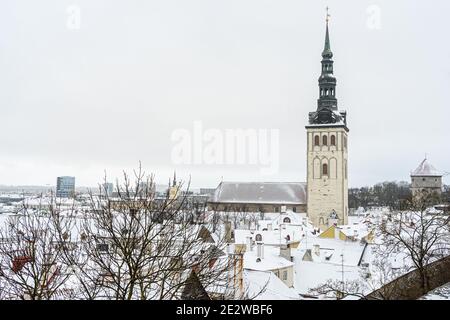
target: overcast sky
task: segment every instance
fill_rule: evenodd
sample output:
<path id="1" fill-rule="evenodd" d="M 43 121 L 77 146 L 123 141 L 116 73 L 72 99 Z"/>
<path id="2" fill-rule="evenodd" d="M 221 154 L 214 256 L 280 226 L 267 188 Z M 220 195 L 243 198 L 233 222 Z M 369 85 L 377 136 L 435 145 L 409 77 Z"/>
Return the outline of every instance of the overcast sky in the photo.
<path id="1" fill-rule="evenodd" d="M 72 0 L 2 0 L 0 8 L 0 184 L 55 184 L 57 175 L 75 175 L 78 186 L 93 186 L 102 178 L 105 169 L 110 177 L 115 177 L 122 169 L 131 170 L 141 161 L 146 171 L 155 173 L 159 182 L 165 182 L 176 168 L 178 177 L 186 179 L 191 175 L 193 186 L 215 187 L 221 179 L 231 181 L 306 181 L 306 126 L 309 112 L 316 109 L 320 63 L 325 31 L 325 7 L 329 4 L 331 46 L 334 56 L 339 108 L 348 111 L 349 143 L 349 186 L 369 185 L 386 180 L 409 180 L 409 174 L 427 154 L 431 162 L 441 171 L 450 171 L 449 131 L 450 45 L 448 39 L 450 2 L 446 0 L 422 1 L 400 0 L 393 1 L 337 0 L 319 1 L 269 0 Z M 258 165 L 182 165 L 174 163 L 171 154 L 175 145 L 170 136 L 178 129 L 193 131 L 194 121 L 200 121 L 205 129 L 279 129 L 279 168 L 275 174 L 262 175 Z"/>

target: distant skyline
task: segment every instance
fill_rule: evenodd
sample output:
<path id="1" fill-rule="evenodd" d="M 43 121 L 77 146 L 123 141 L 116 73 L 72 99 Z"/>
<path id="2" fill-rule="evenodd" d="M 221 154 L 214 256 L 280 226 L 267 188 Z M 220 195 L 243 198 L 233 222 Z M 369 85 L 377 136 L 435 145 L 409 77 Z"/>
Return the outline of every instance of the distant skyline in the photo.
<path id="1" fill-rule="evenodd" d="M 175 169 L 180 180 L 192 179 L 192 187 L 215 187 L 222 181 L 306 181 L 306 126 L 309 112 L 316 110 L 321 56 L 325 33 L 325 7 L 330 6 L 330 33 L 337 84 L 336 93 L 340 109 L 347 110 L 349 132 L 349 187 L 366 186 L 385 181 L 409 181 L 409 175 L 425 157 L 441 172 L 450 172 L 449 132 L 450 44 L 447 40 L 449 1 L 386 1 L 351 0 L 347 1 L 249 0 L 167 0 L 151 1 L 97 0 L 19 1 L 7 0 L 0 5 L 0 185 L 55 185 L 57 176 L 76 176 L 76 186 L 96 186 L 103 178 L 106 170 L 109 181 L 121 176 L 122 169 L 131 174 L 141 161 L 145 172 L 156 174 L 157 183 L 166 184 Z M 204 128 L 223 132 L 227 129 L 275 130 L 279 131 L 278 170 L 272 174 L 262 174 L 258 165 L 175 164 L 172 157 L 174 145 L 172 134 L 178 130 L 193 132 L 195 121 L 200 121 Z M 447 175 L 442 181 L 450 185 L 450 179 Z"/>

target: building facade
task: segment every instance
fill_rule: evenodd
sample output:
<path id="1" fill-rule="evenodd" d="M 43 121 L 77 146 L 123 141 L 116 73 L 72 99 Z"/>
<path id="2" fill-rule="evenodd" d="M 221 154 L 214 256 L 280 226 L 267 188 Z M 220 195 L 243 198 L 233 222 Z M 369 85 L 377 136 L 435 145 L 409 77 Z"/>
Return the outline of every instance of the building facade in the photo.
<path id="1" fill-rule="evenodd" d="M 60 176 L 62 177 L 57 177 L 56 196 L 57 197 L 65 198 L 69 198 L 74 197 L 75 193 L 75 177 L 67 176 Z"/>
<path id="2" fill-rule="evenodd" d="M 442 174 L 425 158 L 419 165 L 411 174 L 411 188 L 412 196 L 416 197 L 427 194 L 434 194 L 441 197 L 442 191 Z"/>
<path id="3" fill-rule="evenodd" d="M 307 135 L 307 215 L 315 226 L 325 230 L 330 224 L 331 218 L 334 224 L 337 218 L 338 224 L 347 224 L 348 210 L 348 134 L 349 130 L 347 126 L 346 112 L 338 109 L 336 94 L 336 79 L 333 74 L 333 55 L 330 45 L 328 22 L 327 17 L 325 43 L 321 63 L 322 67 L 319 79 L 319 96 L 317 110 L 309 113 L 309 122 L 306 127 Z"/>

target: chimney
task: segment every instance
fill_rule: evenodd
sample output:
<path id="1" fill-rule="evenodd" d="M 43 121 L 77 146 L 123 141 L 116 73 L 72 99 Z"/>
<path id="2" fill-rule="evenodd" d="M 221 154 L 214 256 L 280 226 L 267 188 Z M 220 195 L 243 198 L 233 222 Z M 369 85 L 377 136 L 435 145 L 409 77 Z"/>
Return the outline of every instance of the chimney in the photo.
<path id="1" fill-rule="evenodd" d="M 291 261 L 291 249 L 289 244 L 285 244 L 287 245 L 281 245 L 280 248 L 280 256 L 290 261 Z"/>
<path id="2" fill-rule="evenodd" d="M 246 250 L 248 251 L 252 251 L 252 238 L 251 236 L 247 236 L 246 239 L 246 247 L 247 245 Z"/>
<path id="3" fill-rule="evenodd" d="M 268 231 L 272 231 L 272 223 L 268 223 L 270 224 L 267 224 L 267 229 Z"/>
<path id="4" fill-rule="evenodd" d="M 314 244 L 313 247 L 313 253 L 318 256 L 320 256 L 320 245 L 316 244 Z"/>
<path id="5" fill-rule="evenodd" d="M 260 242 L 258 242 L 257 245 L 257 258 L 262 259 L 264 258 L 264 243 Z"/>
<path id="6" fill-rule="evenodd" d="M 229 260 L 231 264 L 231 275 L 232 279 L 231 279 L 234 291 L 235 299 L 244 299 L 244 293 L 243 270 L 243 255 L 245 251 L 243 245 L 236 245 L 233 251 Z"/>
<path id="7" fill-rule="evenodd" d="M 335 239 L 339 239 L 340 230 L 336 225 L 334 228 Z"/>
<path id="8" fill-rule="evenodd" d="M 232 230 L 231 221 L 226 221 L 225 224 L 225 239 L 226 243 L 232 243 Z"/>
<path id="9" fill-rule="evenodd" d="M 282 205 L 281 208 L 281 213 L 286 213 L 287 210 L 285 205 Z"/>

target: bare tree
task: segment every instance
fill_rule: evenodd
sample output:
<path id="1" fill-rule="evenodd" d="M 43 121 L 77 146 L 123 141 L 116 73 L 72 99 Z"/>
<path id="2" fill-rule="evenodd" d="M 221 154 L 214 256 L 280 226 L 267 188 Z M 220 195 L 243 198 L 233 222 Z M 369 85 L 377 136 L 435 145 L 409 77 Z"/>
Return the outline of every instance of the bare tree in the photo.
<path id="1" fill-rule="evenodd" d="M 430 209 L 431 204 L 435 203 L 435 199 L 433 195 L 425 192 L 420 196 L 416 196 L 404 207 L 409 210 L 394 212 L 388 220 L 383 221 L 379 229 L 379 235 L 382 240 L 385 252 L 389 254 L 405 254 L 410 262 L 409 269 L 417 269 L 420 275 L 421 287 L 423 295 L 430 290 L 429 283 L 429 277 L 434 276 L 429 273 L 427 266 L 430 263 L 448 255 L 450 247 L 449 216 L 433 212 Z"/>
<path id="2" fill-rule="evenodd" d="M 25 203 L 19 214 L 9 217 L 5 224 L 0 227 L 0 268 L 1 294 L 3 299 L 28 299 L 35 300 L 52 299 L 56 297 L 67 297 L 68 292 L 65 287 L 72 271 L 62 263 L 61 244 L 59 240 L 59 233 L 55 228 L 54 222 L 57 218 L 61 208 L 53 196 L 45 208 L 39 207 L 37 211 L 30 210 Z M 61 225 L 60 230 L 64 238 L 68 236 L 67 229 Z"/>
<path id="3" fill-rule="evenodd" d="M 405 269 L 400 270 L 393 267 L 389 257 L 384 256 L 384 252 L 375 253 L 375 257 L 369 267 L 360 269 L 360 275 L 359 279 L 342 281 L 342 280 L 330 280 L 310 290 L 311 294 L 340 299 L 347 297 L 352 297 L 364 300 L 369 299 L 368 294 L 375 292 L 377 293 L 370 296 L 370 299 L 381 300 L 389 300 L 393 298 L 398 288 L 395 284 L 388 286 L 386 285 L 390 283 L 405 271 Z"/>
<path id="4" fill-rule="evenodd" d="M 65 250 L 65 262 L 75 268 L 81 297 L 92 299 L 96 298 L 125 300 L 132 299 L 180 299 L 185 286 L 190 284 L 190 276 L 193 270 L 204 287 L 213 292 L 226 272 L 226 263 L 220 258 L 226 255 L 222 250 L 224 243 L 219 235 L 214 236 L 199 232 L 205 228 L 209 231 L 207 225 L 194 224 L 188 217 L 192 212 L 184 206 L 185 196 L 171 199 L 167 196 L 157 199 L 154 189 L 153 176 L 148 176 L 139 168 L 134 174 L 134 180 L 124 173 L 124 182 L 116 185 L 117 198 L 112 198 L 107 193 L 97 196 L 91 193 L 89 202 L 90 210 L 81 217 L 76 225 L 77 229 L 76 249 Z"/>

